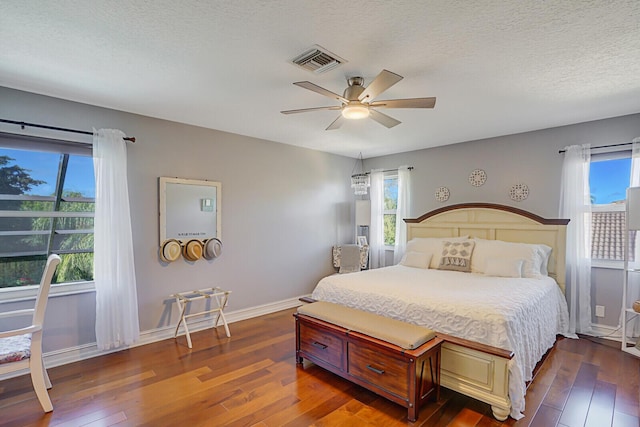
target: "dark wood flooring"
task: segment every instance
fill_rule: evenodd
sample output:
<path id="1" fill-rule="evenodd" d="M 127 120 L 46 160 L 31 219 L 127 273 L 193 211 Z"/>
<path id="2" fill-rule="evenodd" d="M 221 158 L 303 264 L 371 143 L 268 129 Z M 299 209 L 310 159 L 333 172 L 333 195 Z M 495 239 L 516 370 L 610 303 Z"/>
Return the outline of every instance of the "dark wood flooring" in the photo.
<path id="1" fill-rule="evenodd" d="M 47 415 L 42 412 L 27 376 L 0 381 L 0 426 L 311 426 L 550 426 L 639 427 L 640 360 L 622 352 L 611 344 L 580 340 L 561 339 L 541 366 L 527 393 L 525 418 L 517 422 L 510 418 L 502 424 L 493 418 L 488 405 L 442 388 L 439 402 L 431 402 L 422 408 L 417 423 L 408 423 L 405 409 L 306 362 L 304 368 L 296 367 L 295 357 L 293 309 L 231 324 L 232 338 L 226 337 L 222 328 L 192 334 L 194 349 L 188 349 L 184 337 L 164 341 L 51 369 L 49 373 L 54 386 L 50 391 L 55 411 Z"/>

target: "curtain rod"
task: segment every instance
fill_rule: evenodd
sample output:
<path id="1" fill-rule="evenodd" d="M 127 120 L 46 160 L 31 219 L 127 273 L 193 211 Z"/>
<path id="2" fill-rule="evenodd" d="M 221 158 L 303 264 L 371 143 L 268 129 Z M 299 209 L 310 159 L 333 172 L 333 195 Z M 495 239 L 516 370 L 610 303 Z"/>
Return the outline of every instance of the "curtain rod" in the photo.
<path id="1" fill-rule="evenodd" d="M 0 119 L 0 122 L 18 125 L 20 125 L 23 130 L 26 127 L 33 127 L 66 132 L 75 133 L 89 135 L 93 135 L 93 132 L 73 129 L 57 127 L 45 125 L 30 123 L 26 122 L 9 120 L 5 119 Z M 136 139 L 135 137 L 123 137 L 123 139 L 130 142 L 135 143 Z"/>
<path id="2" fill-rule="evenodd" d="M 635 142 L 636 142 L 634 138 L 634 141 L 630 142 L 623 143 L 613 144 L 598 146 L 590 147 L 590 150 L 594 149 L 605 148 L 617 147 L 620 146 L 631 145 Z M 561 154 L 566 152 L 566 150 L 562 149 L 564 150 L 559 150 L 560 155 Z"/>
<path id="3" fill-rule="evenodd" d="M 390 172 L 398 171 L 400 169 L 398 168 L 394 169 L 387 169 L 382 171 L 383 173 Z M 370 170 L 369 172 L 365 172 L 360 174 L 354 174 L 351 176 L 358 175 L 369 175 L 371 174 Z M 411 166 L 406 168 L 409 170 L 410 171 L 414 169 L 415 168 Z"/>

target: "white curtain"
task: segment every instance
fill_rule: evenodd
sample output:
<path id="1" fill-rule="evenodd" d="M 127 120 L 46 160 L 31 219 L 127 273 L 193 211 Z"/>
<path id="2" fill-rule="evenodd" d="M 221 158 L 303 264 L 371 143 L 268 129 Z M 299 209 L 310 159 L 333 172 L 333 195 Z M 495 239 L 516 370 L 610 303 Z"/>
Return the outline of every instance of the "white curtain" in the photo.
<path id="1" fill-rule="evenodd" d="M 370 238 L 369 246 L 370 254 L 370 267 L 373 268 L 385 267 L 385 261 L 384 225 L 383 218 L 384 190 L 384 175 L 383 170 L 372 170 L 370 176 L 371 180 L 370 187 L 371 213 Z"/>
<path id="2" fill-rule="evenodd" d="M 591 204 L 589 182 L 590 156 L 590 146 L 586 144 L 581 146 L 575 145 L 565 148 L 565 154 L 562 173 L 560 208 L 560 217 L 570 219 L 567 229 L 567 257 L 566 261 L 567 273 L 567 298 L 569 303 L 570 319 L 570 333 L 592 333 L 591 326 L 591 250 Z"/>
<path id="3" fill-rule="evenodd" d="M 97 346 L 101 351 L 130 345 L 139 339 L 139 324 L 131 224 L 128 193 L 127 174 L 127 148 L 124 139 L 125 135 L 121 130 L 101 129 L 93 134 L 93 155 L 96 186 L 94 232 L 94 276 L 96 291 L 96 332 Z"/>
<path id="4" fill-rule="evenodd" d="M 640 142 L 639 138 L 635 138 L 633 143 L 632 150 L 632 156 L 630 180 L 630 187 L 640 187 Z M 640 299 L 640 280 L 638 280 L 638 274 L 629 274 L 629 282 L 627 302 L 632 302 Z M 640 268 L 640 232 L 635 230 L 635 247 L 630 248 L 634 255 L 634 262 L 630 263 L 629 267 L 634 268 Z M 640 336 L 640 320 L 637 315 L 635 320 L 631 320 L 631 323 L 627 325 L 627 329 L 632 337 L 636 337 Z"/>
<path id="5" fill-rule="evenodd" d="M 398 184 L 396 219 L 395 232 L 394 257 L 394 264 L 398 264 L 405 252 L 406 246 L 406 240 L 407 236 L 406 231 L 406 224 L 403 220 L 408 217 L 410 210 L 410 170 L 408 166 L 401 166 L 398 170 Z"/>

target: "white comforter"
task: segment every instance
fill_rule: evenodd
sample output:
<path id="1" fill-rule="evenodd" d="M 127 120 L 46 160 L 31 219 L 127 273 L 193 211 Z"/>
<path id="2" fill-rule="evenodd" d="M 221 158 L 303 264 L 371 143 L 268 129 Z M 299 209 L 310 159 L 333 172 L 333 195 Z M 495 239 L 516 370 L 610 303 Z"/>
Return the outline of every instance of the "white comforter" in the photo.
<path id="1" fill-rule="evenodd" d="M 492 277 L 476 274 L 397 266 L 346 274 L 329 276 L 321 280 L 313 292 L 312 297 L 318 300 L 333 302 L 431 328 L 439 332 L 513 351 L 515 355 L 510 365 L 509 393 L 512 406 L 511 417 L 521 419 L 525 404 L 525 381 L 531 380 L 534 367 L 548 349 L 552 347 L 558 334 L 568 335 L 568 313 L 566 301 L 556 282 L 552 278 L 536 279 Z"/>

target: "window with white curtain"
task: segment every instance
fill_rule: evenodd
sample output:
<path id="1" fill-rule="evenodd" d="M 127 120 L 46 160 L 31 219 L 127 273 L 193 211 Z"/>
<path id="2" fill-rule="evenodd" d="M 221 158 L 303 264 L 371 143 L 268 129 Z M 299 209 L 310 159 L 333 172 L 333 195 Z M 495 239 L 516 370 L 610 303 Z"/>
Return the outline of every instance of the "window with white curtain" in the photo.
<path id="1" fill-rule="evenodd" d="M 0 139 L 0 288 L 18 288 L 39 283 L 48 255 L 58 253 L 62 259 L 54 278 L 54 283 L 89 281 L 93 279 L 93 232 L 95 188 L 91 146 L 70 145 L 64 142 L 40 138 L 1 134 Z"/>
<path id="2" fill-rule="evenodd" d="M 392 250 L 395 244 L 396 228 L 396 219 L 398 196 L 398 177 L 397 173 L 384 175 L 384 207 L 383 211 L 384 231 L 384 244 Z"/>
<path id="3" fill-rule="evenodd" d="M 590 168 L 589 180 L 591 199 L 592 220 L 591 249 L 592 266 L 615 268 L 622 268 L 624 259 L 624 248 L 625 212 L 626 190 L 630 183 L 631 163 L 631 151 L 618 151 L 608 153 L 592 154 Z M 635 235 L 632 235 L 629 243 L 632 248 L 635 244 Z"/>

